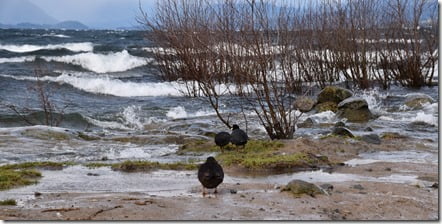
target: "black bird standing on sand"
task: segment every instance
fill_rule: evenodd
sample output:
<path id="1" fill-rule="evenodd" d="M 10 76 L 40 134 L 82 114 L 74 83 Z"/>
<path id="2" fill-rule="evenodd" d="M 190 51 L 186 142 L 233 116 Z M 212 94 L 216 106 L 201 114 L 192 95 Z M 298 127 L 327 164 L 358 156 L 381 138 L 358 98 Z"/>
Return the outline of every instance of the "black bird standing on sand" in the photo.
<path id="1" fill-rule="evenodd" d="M 233 125 L 232 130 L 230 141 L 233 144 L 237 146 L 242 146 L 244 147 L 248 140 L 248 136 L 244 131 L 240 129 L 238 125 L 234 124 L 236 125 Z"/>
<path id="2" fill-rule="evenodd" d="M 223 150 L 225 145 L 229 144 L 231 136 L 229 133 L 225 132 L 221 132 L 217 134 L 216 134 L 215 138 L 215 142 L 217 146 L 219 146 L 222 151 L 225 151 Z"/>
<path id="3" fill-rule="evenodd" d="M 214 157 L 211 156 L 207 158 L 206 162 L 202 164 L 199 168 L 198 173 L 198 178 L 201 183 L 203 186 L 203 197 L 206 193 L 205 188 L 211 189 L 215 188 L 214 194 L 215 193 L 217 193 L 217 186 L 223 182 L 224 174 L 222 167 L 217 162 Z"/>

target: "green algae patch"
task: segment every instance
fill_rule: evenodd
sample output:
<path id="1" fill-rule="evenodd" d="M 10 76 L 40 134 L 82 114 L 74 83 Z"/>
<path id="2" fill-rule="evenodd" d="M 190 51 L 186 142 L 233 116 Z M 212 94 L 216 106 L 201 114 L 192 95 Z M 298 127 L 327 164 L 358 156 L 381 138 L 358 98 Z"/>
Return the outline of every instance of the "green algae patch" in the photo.
<path id="1" fill-rule="evenodd" d="M 278 151 L 285 145 L 281 142 L 277 141 L 254 140 L 249 142 L 248 142 L 245 148 L 231 151 L 226 151 L 217 155 L 217 160 L 222 164 L 228 166 L 235 166 L 253 171 L 270 171 L 281 172 L 303 168 L 312 168 L 320 165 L 329 163 L 328 158 L 324 156 L 316 156 L 310 153 L 303 152 L 285 153 Z"/>
<path id="2" fill-rule="evenodd" d="M 147 172 L 160 169 L 169 170 L 195 170 L 199 167 L 198 166 L 197 164 L 191 164 L 178 162 L 174 163 L 163 163 L 147 161 L 125 161 L 121 163 L 112 164 L 111 167 L 112 170 L 127 172 Z"/>
<path id="3" fill-rule="evenodd" d="M 17 202 L 13 199 L 8 199 L 6 200 L 0 200 L 0 206 L 16 206 L 17 204 Z"/>
<path id="4" fill-rule="evenodd" d="M 37 183 L 37 179 L 41 177 L 41 173 L 38 171 L 31 169 L 19 170 L 9 169 L 5 169 L 1 167 L 0 168 L 0 191 L 3 190 L 7 190 L 16 187 L 24 186 L 28 185 L 35 184 Z"/>
<path id="5" fill-rule="evenodd" d="M 94 163 L 90 163 L 84 164 L 82 165 L 88 168 L 93 169 L 103 167 L 110 167 L 113 165 L 110 163 L 106 163 L 92 162 Z"/>
<path id="6" fill-rule="evenodd" d="M 37 169 L 56 170 L 60 170 L 67 166 L 75 165 L 75 163 L 71 162 L 55 162 L 47 161 L 43 161 L 41 162 L 29 162 L 14 164 L 10 164 L 1 166 L 0 169 Z"/>

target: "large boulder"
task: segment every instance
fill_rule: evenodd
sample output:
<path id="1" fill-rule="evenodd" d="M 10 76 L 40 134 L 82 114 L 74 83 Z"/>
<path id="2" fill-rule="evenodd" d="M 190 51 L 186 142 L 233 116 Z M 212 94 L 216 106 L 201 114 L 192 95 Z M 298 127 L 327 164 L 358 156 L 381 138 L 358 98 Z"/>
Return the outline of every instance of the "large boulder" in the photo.
<path id="1" fill-rule="evenodd" d="M 351 97 L 344 100 L 338 104 L 338 108 L 337 115 L 338 117 L 345 118 L 350 122 L 366 122 L 371 119 L 373 115 L 369 109 L 366 100 L 360 97 Z"/>
<path id="2" fill-rule="evenodd" d="M 422 93 L 410 93 L 412 94 L 407 94 L 404 103 L 406 106 L 412 109 L 421 109 L 423 105 L 429 103 L 433 103 L 435 102 L 433 98 L 432 97 Z"/>
<path id="3" fill-rule="evenodd" d="M 318 104 L 319 104 L 327 102 L 333 102 L 337 104 L 346 99 L 352 96 L 353 96 L 353 94 L 350 90 L 335 86 L 326 86 L 318 95 L 318 100 L 317 98 Z"/>
<path id="4" fill-rule="evenodd" d="M 337 103 L 329 101 L 330 102 L 319 103 L 315 106 L 315 110 L 320 113 L 320 112 L 331 111 L 335 113 L 336 113 L 338 109 L 337 104 Z"/>
<path id="5" fill-rule="evenodd" d="M 294 103 L 294 108 L 295 108 L 302 112 L 307 112 L 311 111 L 316 103 L 315 100 L 309 97 L 305 96 L 301 96 L 297 98 Z"/>
<path id="6" fill-rule="evenodd" d="M 296 197 L 300 197 L 305 194 L 309 195 L 313 197 L 318 194 L 324 194 L 324 192 L 317 186 L 315 184 L 309 183 L 305 181 L 295 179 L 295 180 L 290 181 L 282 190 L 283 191 L 289 191 Z"/>

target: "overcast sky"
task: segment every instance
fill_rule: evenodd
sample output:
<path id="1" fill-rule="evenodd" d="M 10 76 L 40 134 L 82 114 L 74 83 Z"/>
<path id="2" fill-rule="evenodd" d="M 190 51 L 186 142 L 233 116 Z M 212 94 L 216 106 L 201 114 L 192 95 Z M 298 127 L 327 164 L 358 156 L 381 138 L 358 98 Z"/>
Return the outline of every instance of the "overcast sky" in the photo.
<path id="1" fill-rule="evenodd" d="M 139 1 L 141 2 L 143 8 L 147 10 L 151 9 L 155 4 L 155 0 L 30 0 L 28 0 L 42 9 L 49 15 L 60 21 L 71 20 L 79 21 L 92 28 L 107 28 L 126 27 L 138 25 L 136 22 L 135 17 L 140 15 L 139 6 Z"/>

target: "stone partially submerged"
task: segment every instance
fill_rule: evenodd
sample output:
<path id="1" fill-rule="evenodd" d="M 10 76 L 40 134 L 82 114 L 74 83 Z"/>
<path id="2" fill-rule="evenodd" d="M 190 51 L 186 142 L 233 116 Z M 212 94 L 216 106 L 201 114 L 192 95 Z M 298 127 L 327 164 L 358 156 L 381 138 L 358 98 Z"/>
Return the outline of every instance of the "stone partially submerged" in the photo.
<path id="1" fill-rule="evenodd" d="M 294 108 L 297 109 L 302 112 L 308 112 L 312 110 L 316 103 L 315 100 L 309 97 L 305 96 L 301 96 L 296 99 L 294 103 Z"/>
<path id="2" fill-rule="evenodd" d="M 424 104 L 432 103 L 435 102 L 433 98 L 432 97 L 422 93 L 414 93 L 410 94 L 407 94 L 406 97 L 404 104 L 408 107 L 412 109 L 420 109 L 422 108 Z"/>
<path id="3" fill-rule="evenodd" d="M 368 104 L 365 99 L 364 99 L 360 97 L 351 97 L 344 100 L 338 104 L 338 107 L 337 116 L 341 118 L 345 118 L 350 122 L 366 122 L 372 118 L 373 118 L 373 115 L 369 109 Z"/>
<path id="4" fill-rule="evenodd" d="M 333 102 L 337 104 L 346 99 L 352 96 L 353 96 L 353 94 L 350 90 L 335 86 L 327 86 L 319 93 L 317 101 L 318 101 L 318 104 L 328 102 Z"/>
<path id="5" fill-rule="evenodd" d="M 292 193 L 294 197 L 300 197 L 305 194 L 314 197 L 319 194 L 324 194 L 323 190 L 314 184 L 304 181 L 295 179 L 295 180 L 290 181 L 281 191 L 288 191 Z"/>

